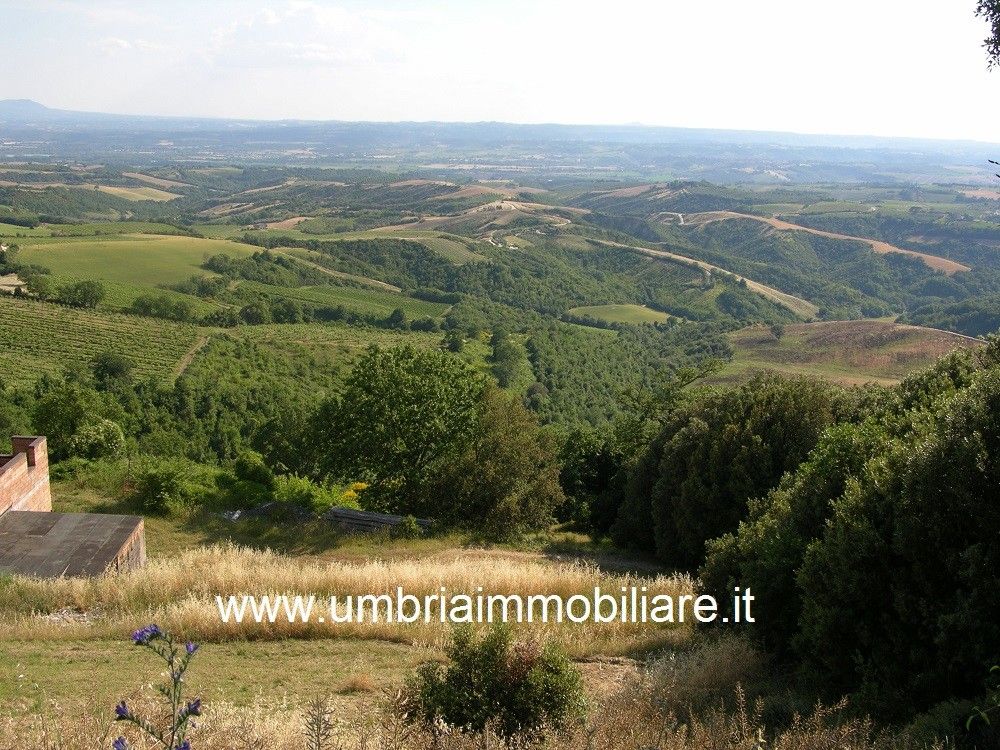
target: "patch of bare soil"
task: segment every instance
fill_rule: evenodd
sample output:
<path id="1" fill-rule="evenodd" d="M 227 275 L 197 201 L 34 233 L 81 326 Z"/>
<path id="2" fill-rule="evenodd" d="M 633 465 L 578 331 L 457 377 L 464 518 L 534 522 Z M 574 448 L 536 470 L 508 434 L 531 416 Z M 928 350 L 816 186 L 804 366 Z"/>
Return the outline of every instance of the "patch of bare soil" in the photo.
<path id="1" fill-rule="evenodd" d="M 310 218 L 305 216 L 297 216 L 274 222 L 268 222 L 266 225 L 268 229 L 291 229 Z"/>

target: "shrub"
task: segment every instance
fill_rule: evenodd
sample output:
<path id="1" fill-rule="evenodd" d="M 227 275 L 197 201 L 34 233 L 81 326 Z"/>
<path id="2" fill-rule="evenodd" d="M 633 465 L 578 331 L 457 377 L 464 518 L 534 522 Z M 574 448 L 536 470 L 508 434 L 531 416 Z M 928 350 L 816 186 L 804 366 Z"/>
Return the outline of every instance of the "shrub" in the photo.
<path id="1" fill-rule="evenodd" d="M 273 488 L 275 484 L 275 475 L 259 453 L 252 451 L 244 451 L 239 455 L 234 463 L 233 470 L 237 479 L 262 485 L 268 488 Z"/>
<path id="2" fill-rule="evenodd" d="M 417 521 L 415 517 L 411 515 L 407 515 L 399 525 L 393 529 L 393 536 L 403 539 L 414 539 L 423 536 L 423 530 Z"/>
<path id="3" fill-rule="evenodd" d="M 143 512 L 162 515 L 187 507 L 212 503 L 217 499 L 217 471 L 182 460 L 154 460 L 140 467 L 131 482 L 131 489 L 127 498 Z"/>
<path id="4" fill-rule="evenodd" d="M 123 430 L 116 422 L 106 419 L 98 419 L 84 425 L 70 440 L 69 450 L 71 455 L 91 459 L 119 456 L 124 453 L 126 441 Z"/>
<path id="5" fill-rule="evenodd" d="M 808 546 L 821 536 L 834 499 L 840 496 L 851 479 L 859 474 L 865 463 L 884 449 L 888 439 L 881 425 L 873 419 L 859 425 L 847 424 L 830 428 L 797 471 L 784 477 L 779 486 L 764 498 L 751 504 L 748 518 L 740 523 L 738 530 L 709 542 L 706 562 L 700 573 L 705 589 L 721 599 L 728 598 L 736 585 L 753 590 L 758 613 L 754 625 L 743 624 L 739 627 L 754 627 L 771 651 L 786 657 L 801 614 L 801 593 L 796 581 L 796 571 L 800 568 Z"/>
<path id="6" fill-rule="evenodd" d="M 468 732 L 481 733 L 489 729 L 510 742 L 515 739 L 542 740 L 549 731 L 565 729 L 584 713 L 584 699 L 580 675 L 563 653 L 551 645 L 543 646 L 536 642 L 515 642 L 507 626 L 495 626 L 481 639 L 477 639 L 470 627 L 455 629 L 448 651 L 449 664 L 425 663 L 407 684 L 405 705 L 408 719 L 433 727 L 442 724 Z"/>
<path id="7" fill-rule="evenodd" d="M 690 650 L 673 652 L 652 662 L 648 672 L 647 688 L 660 710 L 682 714 L 691 710 L 699 711 L 712 707 L 730 694 L 736 684 L 745 686 L 763 680 L 765 663 L 763 655 L 744 637 L 727 634 L 717 638 L 704 641 Z"/>
<path id="8" fill-rule="evenodd" d="M 283 475 L 275 478 L 273 486 L 273 499 L 277 502 L 296 506 L 314 512 L 320 512 L 334 506 L 358 508 L 357 502 L 348 494 L 351 490 L 339 491 L 335 488 L 319 484 L 309 479 L 295 475 Z"/>

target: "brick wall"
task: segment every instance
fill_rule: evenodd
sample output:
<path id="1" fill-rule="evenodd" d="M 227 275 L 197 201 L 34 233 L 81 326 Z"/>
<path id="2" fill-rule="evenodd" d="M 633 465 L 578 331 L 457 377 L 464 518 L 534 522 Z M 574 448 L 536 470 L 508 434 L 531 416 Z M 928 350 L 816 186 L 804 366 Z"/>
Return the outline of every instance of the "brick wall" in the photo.
<path id="1" fill-rule="evenodd" d="M 38 511 L 47 512 L 52 508 L 50 490 L 46 439 L 42 437 L 12 437 L 13 451 L 12 455 L 0 455 L 0 514 L 10 510 Z"/>

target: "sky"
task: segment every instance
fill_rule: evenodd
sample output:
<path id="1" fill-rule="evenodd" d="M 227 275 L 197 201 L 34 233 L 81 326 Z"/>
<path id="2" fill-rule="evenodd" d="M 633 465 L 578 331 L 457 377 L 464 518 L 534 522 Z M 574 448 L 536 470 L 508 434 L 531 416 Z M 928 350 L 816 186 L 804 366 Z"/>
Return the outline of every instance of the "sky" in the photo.
<path id="1" fill-rule="evenodd" d="M 1000 71 L 988 72 L 982 44 L 987 24 L 974 16 L 975 0 L 679 0 L 597 2 L 552 0 L 199 0 L 0 0 L 0 98 L 28 98 L 56 108 L 119 113 L 270 119 L 407 120 L 539 122 L 655 125 L 1000 141 Z"/>

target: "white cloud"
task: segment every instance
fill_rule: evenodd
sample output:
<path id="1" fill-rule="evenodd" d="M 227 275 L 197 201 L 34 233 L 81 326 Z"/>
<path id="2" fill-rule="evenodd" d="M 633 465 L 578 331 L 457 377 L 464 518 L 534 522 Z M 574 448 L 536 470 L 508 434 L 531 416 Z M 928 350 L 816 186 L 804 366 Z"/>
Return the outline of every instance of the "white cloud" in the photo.
<path id="1" fill-rule="evenodd" d="M 132 44 L 127 40 L 115 37 L 104 37 L 97 42 L 98 47 L 107 54 L 112 54 L 132 49 Z"/>

